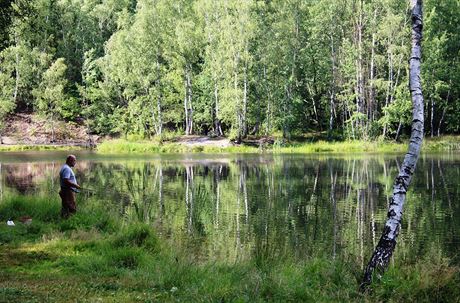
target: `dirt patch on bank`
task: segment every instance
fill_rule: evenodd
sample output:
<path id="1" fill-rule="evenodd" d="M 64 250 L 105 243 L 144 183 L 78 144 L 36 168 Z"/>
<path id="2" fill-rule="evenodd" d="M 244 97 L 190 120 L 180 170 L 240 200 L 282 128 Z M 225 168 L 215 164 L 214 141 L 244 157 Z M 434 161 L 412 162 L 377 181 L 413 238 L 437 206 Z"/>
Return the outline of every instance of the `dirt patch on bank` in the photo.
<path id="1" fill-rule="evenodd" d="M 9 145 L 80 145 L 78 146 L 94 144 L 100 140 L 99 136 L 91 135 L 87 134 L 87 129 L 84 125 L 73 122 L 68 122 L 58 121 L 52 122 L 37 115 L 23 113 L 11 114 L 6 120 L 4 129 L 1 134 L 2 144 Z"/>
<path id="2" fill-rule="evenodd" d="M 214 138 L 212 138 L 205 136 L 189 135 L 191 136 L 182 136 L 172 141 L 175 143 L 188 146 L 205 146 L 224 147 L 228 147 L 233 145 L 229 139 L 220 137 Z"/>
<path id="3" fill-rule="evenodd" d="M 204 146 L 225 147 L 242 145 L 256 147 L 264 147 L 273 145 L 274 141 L 273 137 L 266 136 L 262 137 L 250 136 L 239 143 L 233 142 L 227 138 L 221 137 L 217 137 L 213 138 L 205 136 L 192 135 L 188 136 L 182 136 L 172 141 L 172 142 L 193 147 L 194 146 Z"/>
<path id="4" fill-rule="evenodd" d="M 52 122 L 35 114 L 19 113 L 9 115 L 5 122 L 5 126 L 0 134 L 1 144 L 6 145 L 42 145 L 65 146 L 79 146 L 94 147 L 103 140 L 108 138 L 89 134 L 88 130 L 83 121 L 79 122 L 70 122 L 58 121 Z M 191 147 L 202 146 L 206 146 L 220 148 L 226 148 L 231 146 L 244 145 L 258 147 L 262 147 L 273 144 L 273 138 L 267 137 L 249 137 L 238 144 L 224 137 L 212 137 L 196 135 L 190 135 L 188 136 L 181 136 L 166 142 L 174 143 Z"/>

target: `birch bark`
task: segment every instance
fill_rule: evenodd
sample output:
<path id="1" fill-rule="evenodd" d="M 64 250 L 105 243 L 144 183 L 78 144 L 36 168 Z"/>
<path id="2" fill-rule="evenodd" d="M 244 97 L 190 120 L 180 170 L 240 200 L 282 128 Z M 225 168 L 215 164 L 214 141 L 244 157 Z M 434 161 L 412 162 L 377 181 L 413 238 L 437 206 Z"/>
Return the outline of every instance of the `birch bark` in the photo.
<path id="1" fill-rule="evenodd" d="M 422 0 L 411 0 L 412 34 L 412 40 L 411 44 L 412 48 L 409 63 L 410 67 L 409 80 L 409 85 L 413 107 L 413 114 L 411 136 L 409 145 L 409 149 L 405 156 L 403 163 L 395 180 L 393 186 L 393 195 L 390 201 L 387 221 L 386 221 L 382 235 L 365 270 L 361 286 L 360 287 L 362 291 L 366 290 L 372 281 L 373 274 L 376 269 L 381 273 L 387 268 L 395 247 L 400 228 L 406 194 L 414 172 L 420 151 L 423 139 L 424 111 L 424 104 L 422 91 L 420 74 L 421 56 L 421 46 L 423 22 L 422 13 Z"/>

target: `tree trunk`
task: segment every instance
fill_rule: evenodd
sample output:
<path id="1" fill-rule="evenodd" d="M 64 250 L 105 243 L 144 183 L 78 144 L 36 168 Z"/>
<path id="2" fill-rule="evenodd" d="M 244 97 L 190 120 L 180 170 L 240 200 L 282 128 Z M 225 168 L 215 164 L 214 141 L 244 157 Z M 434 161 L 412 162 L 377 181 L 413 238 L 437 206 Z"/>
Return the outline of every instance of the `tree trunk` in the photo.
<path id="1" fill-rule="evenodd" d="M 248 90 L 248 86 L 247 81 L 248 83 L 247 76 L 247 66 L 245 66 L 244 69 L 244 76 L 243 83 L 244 88 L 243 91 L 243 104 L 242 123 L 242 133 L 244 138 L 247 137 L 248 132 L 247 127 L 248 129 L 247 122 L 247 106 Z"/>
<path id="2" fill-rule="evenodd" d="M 217 81 L 216 81 L 214 89 L 215 107 L 215 113 L 214 122 L 215 132 L 218 137 L 223 136 L 223 133 L 219 116 L 218 96 L 218 88 Z"/>
<path id="3" fill-rule="evenodd" d="M 438 125 L 437 136 L 439 137 L 440 135 L 442 123 L 445 116 L 446 110 L 446 108 L 444 108 L 443 111 L 441 118 Z"/>
<path id="4" fill-rule="evenodd" d="M 356 59 L 356 110 L 359 114 L 363 114 L 364 100 L 364 85 L 362 69 L 363 64 L 362 47 L 362 39 L 363 17 L 363 1 L 361 0 L 359 2 L 359 14 L 358 19 L 356 23 L 356 44 L 358 55 Z M 363 129 L 363 120 L 360 115 L 356 122 L 356 127 L 358 134 L 358 136 L 362 136 L 364 134 Z"/>
<path id="5" fill-rule="evenodd" d="M 161 135 L 162 133 L 162 118 L 161 99 L 162 99 L 160 77 L 160 64 L 158 59 L 157 61 L 157 79 L 158 77 L 157 85 L 158 89 L 157 104 L 158 120 L 156 124 L 156 133 L 157 135 Z"/>
<path id="6" fill-rule="evenodd" d="M 189 125 L 188 121 L 189 119 L 188 115 L 189 115 L 188 111 L 188 107 L 187 88 L 187 82 L 186 78 L 187 76 L 185 74 L 184 81 L 184 91 L 185 89 L 184 98 L 184 104 L 185 122 L 185 135 L 189 135 Z"/>
<path id="7" fill-rule="evenodd" d="M 283 125 L 283 139 L 286 139 L 290 140 L 290 105 L 292 101 L 291 88 L 290 84 L 288 82 L 285 87 L 286 95 L 285 102 L 284 100 L 283 107 L 284 114 Z"/>
<path id="8" fill-rule="evenodd" d="M 446 103 L 448 103 L 444 106 L 443 111 L 441 117 L 439 121 L 437 133 L 438 138 L 440 136 L 440 132 L 443 120 L 444 119 L 447 107 L 447 105 L 449 102 L 450 94 L 451 90 L 451 86 L 452 80 L 450 80 L 449 83 L 449 88 L 448 93 L 446 99 Z"/>
<path id="9" fill-rule="evenodd" d="M 19 84 L 20 78 L 19 65 L 20 61 L 19 60 L 19 52 L 18 54 L 19 48 L 17 38 L 17 34 L 15 33 L 16 51 L 15 57 L 16 61 L 15 68 L 15 87 L 13 95 L 14 101 L 16 105 L 17 103 L 18 94 L 19 88 Z"/>
<path id="10" fill-rule="evenodd" d="M 332 32 L 330 35 L 331 45 L 331 55 L 332 71 L 331 69 L 332 75 L 331 87 L 330 98 L 330 111 L 329 124 L 328 139 L 331 140 L 332 138 L 334 110 L 335 106 L 335 68 L 336 70 L 335 63 L 335 57 L 334 40 Z"/>
<path id="11" fill-rule="evenodd" d="M 185 134 L 190 136 L 193 132 L 193 117 L 192 96 L 191 77 L 190 75 L 191 71 L 191 67 L 187 64 L 185 67 L 185 77 L 184 81 L 185 87 L 184 106 L 185 114 Z"/>
<path id="12" fill-rule="evenodd" d="M 388 54 L 388 63 L 389 67 L 388 72 L 388 81 L 387 92 L 385 100 L 385 108 L 387 108 L 389 104 L 390 97 L 392 84 L 393 78 L 392 80 L 393 70 L 392 57 L 391 50 Z M 385 123 L 383 129 L 383 135 L 382 133 L 383 138 L 385 138 L 387 129 L 387 124 L 389 123 Z M 384 116 L 386 115 L 386 111 L 384 111 Z"/>
<path id="13" fill-rule="evenodd" d="M 51 122 L 52 128 L 52 136 L 51 143 L 55 143 L 56 139 L 55 141 L 55 130 L 54 125 L 54 121 L 52 118 Z"/>
<path id="14" fill-rule="evenodd" d="M 376 38 L 376 34 L 375 31 L 372 35 L 371 53 L 370 74 L 369 80 L 370 84 L 369 91 L 368 112 L 368 116 L 370 121 L 373 122 L 375 118 L 375 109 L 376 105 L 375 98 L 375 88 L 374 84 L 375 70 L 375 52 Z M 373 20 L 373 24 L 376 24 L 377 13 L 377 9 L 375 9 L 374 12 Z"/>
<path id="15" fill-rule="evenodd" d="M 388 215 L 382 235 L 365 270 L 361 286 L 360 287 L 362 291 L 366 290 L 372 281 L 374 270 L 377 269 L 381 274 L 387 268 L 396 245 L 396 241 L 399 233 L 406 194 L 412 178 L 420 152 L 423 139 L 424 111 L 420 74 L 421 52 L 421 44 L 423 23 L 422 10 L 422 0 L 411 0 L 412 34 L 412 49 L 409 64 L 410 64 L 409 85 L 413 107 L 413 111 L 412 128 L 409 149 L 405 156 L 403 163 L 395 180 L 393 186 L 393 195 L 390 201 Z"/>
<path id="16" fill-rule="evenodd" d="M 398 124 L 398 126 L 395 137 L 395 141 L 398 141 L 400 132 L 402 125 L 401 119 Z"/>
<path id="17" fill-rule="evenodd" d="M 434 136 L 434 112 L 435 104 L 434 99 L 435 98 L 431 97 L 431 104 L 430 121 L 430 133 L 432 139 Z"/>
<path id="18" fill-rule="evenodd" d="M 192 91 L 191 74 L 190 76 L 191 71 L 191 67 L 189 67 L 188 72 L 187 82 L 188 84 L 188 96 L 189 114 L 189 134 L 193 134 L 193 115 L 192 96 Z"/>
<path id="19" fill-rule="evenodd" d="M 238 144 L 241 143 L 242 139 L 242 111 L 239 97 L 237 93 L 238 89 L 238 76 L 237 71 L 235 66 L 234 73 L 234 90 L 236 99 L 235 100 L 236 108 L 237 128 L 238 126 L 237 133 L 237 140 L 236 140 Z M 237 66 L 237 64 L 234 65 Z"/>
<path id="20" fill-rule="evenodd" d="M 162 133 L 162 119 L 161 102 L 161 95 L 159 94 L 157 98 L 157 106 L 158 116 L 157 129 L 156 131 L 157 135 L 161 135 Z"/>

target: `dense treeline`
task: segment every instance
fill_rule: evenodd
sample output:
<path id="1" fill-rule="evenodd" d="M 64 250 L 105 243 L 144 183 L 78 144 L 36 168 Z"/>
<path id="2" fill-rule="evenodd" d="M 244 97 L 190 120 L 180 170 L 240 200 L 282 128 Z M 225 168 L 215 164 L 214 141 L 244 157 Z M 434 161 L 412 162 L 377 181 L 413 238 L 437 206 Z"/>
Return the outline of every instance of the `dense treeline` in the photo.
<path id="1" fill-rule="evenodd" d="M 13 0 L 1 0 L 0 23 L 0 122 L 12 111 L 33 111 L 47 117 L 49 121 L 83 119 L 92 132 L 103 134 L 133 134 L 148 137 L 171 131 L 188 134 L 215 134 L 240 139 L 250 134 L 266 135 L 280 131 L 286 137 L 310 131 L 326 131 L 331 137 L 358 138 L 397 138 L 410 128 L 411 105 L 408 83 L 408 59 L 410 47 L 410 19 L 408 1 L 390 0 L 367 1 L 361 0 L 328 1 L 324 0 L 221 0 Z M 426 0 L 425 7 L 423 81 L 426 100 L 426 133 L 433 136 L 443 132 L 459 133 L 460 67 L 458 63 L 460 47 L 460 0 Z"/>

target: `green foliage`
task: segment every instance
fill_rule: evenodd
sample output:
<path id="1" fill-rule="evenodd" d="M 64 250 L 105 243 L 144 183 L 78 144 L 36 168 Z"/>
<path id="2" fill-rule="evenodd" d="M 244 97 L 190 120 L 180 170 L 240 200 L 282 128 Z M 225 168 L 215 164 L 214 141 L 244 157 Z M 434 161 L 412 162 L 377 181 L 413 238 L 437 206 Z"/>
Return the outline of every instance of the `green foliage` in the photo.
<path id="1" fill-rule="evenodd" d="M 0 63 L 2 63 L 0 66 L 0 132 L 4 126 L 3 123 L 5 118 L 9 113 L 13 111 L 16 105 L 14 98 L 14 88 L 15 84 L 14 80 L 11 76 L 13 71 L 11 65 L 7 63 L 9 62 L 8 53 L 5 51 L 0 53 Z"/>
<path id="2" fill-rule="evenodd" d="M 14 83 L 12 79 L 5 75 L 5 73 L 0 72 L 0 88 L 1 86 L 0 95 L 0 131 L 3 127 L 3 123 L 6 116 L 14 110 L 16 104 L 15 104 L 13 96 L 14 87 Z"/>
<path id="3" fill-rule="evenodd" d="M 412 104 L 409 93 L 407 89 L 406 85 L 402 84 L 397 88 L 395 90 L 395 100 L 387 106 L 383 108 L 384 115 L 378 120 L 378 124 L 383 128 L 384 126 L 389 134 L 395 134 L 400 126 L 406 127 L 410 125 L 412 117 Z"/>
<path id="4" fill-rule="evenodd" d="M 67 67 L 63 58 L 59 58 L 44 72 L 42 80 L 38 88 L 34 91 L 34 95 L 37 99 L 37 106 L 38 112 L 46 116 L 53 117 L 57 114 L 62 118 L 68 119 L 73 118 L 77 115 L 78 111 L 76 100 L 66 94 L 67 79 L 66 81 L 65 76 Z"/>
<path id="5" fill-rule="evenodd" d="M 47 116 L 51 121 L 83 118 L 90 132 L 118 136 L 137 135 L 143 138 L 161 137 L 165 130 L 201 134 L 224 134 L 233 139 L 240 139 L 250 135 L 269 135 L 279 132 L 286 138 L 312 131 L 324 131 L 348 139 L 388 139 L 406 135 L 410 129 L 410 96 L 407 88 L 408 76 L 407 60 L 410 52 L 410 30 L 406 3 L 395 0 L 384 0 L 369 2 L 332 3 L 328 1 L 272 1 L 240 0 L 222 1 L 200 0 L 187 1 L 77 0 L 17 0 L 6 5 L 0 16 L 2 41 L 0 45 L 0 122 L 12 111 L 35 111 Z M 427 104 L 425 129 L 434 136 L 442 132 L 459 133 L 460 117 L 458 102 L 460 94 L 459 33 L 458 0 L 437 1 L 431 0 L 426 2 L 424 31 L 422 81 Z"/>

